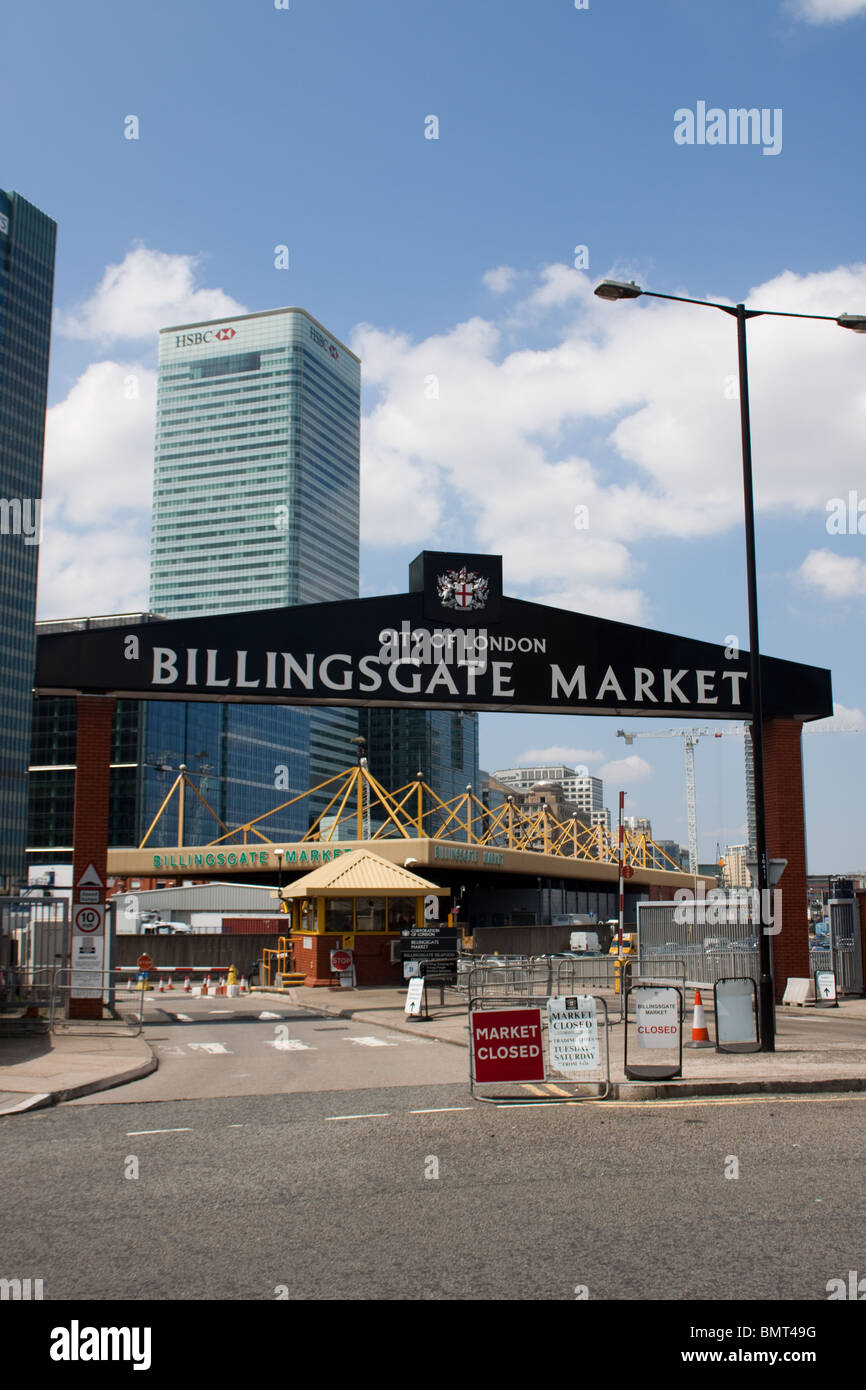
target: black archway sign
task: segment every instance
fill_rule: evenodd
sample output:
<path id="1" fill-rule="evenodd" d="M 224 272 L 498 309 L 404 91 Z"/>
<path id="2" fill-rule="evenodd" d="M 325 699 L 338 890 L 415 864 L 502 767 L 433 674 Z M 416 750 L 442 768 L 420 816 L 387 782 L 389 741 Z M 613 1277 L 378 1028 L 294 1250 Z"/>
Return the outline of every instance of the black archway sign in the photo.
<path id="1" fill-rule="evenodd" d="M 409 593 L 321 604 L 42 635 L 37 644 L 36 693 L 41 695 L 106 694 L 124 698 L 461 709 L 483 711 L 748 719 L 750 712 L 748 652 L 503 596 L 501 557 L 424 551 L 411 565 Z M 762 656 L 763 716 L 808 721 L 833 714 L 830 672 L 803 664 Z"/>

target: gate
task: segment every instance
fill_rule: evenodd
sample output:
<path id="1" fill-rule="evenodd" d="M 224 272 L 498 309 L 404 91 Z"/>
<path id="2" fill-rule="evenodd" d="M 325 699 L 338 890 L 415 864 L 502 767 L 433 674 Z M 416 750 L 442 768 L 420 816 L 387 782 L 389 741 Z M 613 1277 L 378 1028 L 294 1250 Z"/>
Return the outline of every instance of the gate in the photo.
<path id="1" fill-rule="evenodd" d="M 760 923 L 756 921 L 752 895 L 731 893 L 726 899 L 637 904 L 638 947 L 642 974 L 667 974 L 670 967 L 662 963 L 674 959 L 684 968 L 686 987 L 712 989 L 718 979 L 727 977 L 750 978 L 757 983 L 760 977 L 759 942 Z"/>
<path id="2" fill-rule="evenodd" d="M 862 955 L 859 928 L 856 912 L 856 904 L 853 898 L 829 899 L 828 905 L 830 926 L 830 954 L 833 964 L 826 967 L 833 970 L 836 976 L 837 993 L 844 995 L 861 995 L 863 991 Z"/>
<path id="3" fill-rule="evenodd" d="M 0 898 L 0 1003 L 14 1006 L 17 1002 L 48 1006 L 50 1002 L 52 978 L 56 970 L 67 965 L 69 958 L 69 904 L 65 898 L 53 898 L 24 896 Z"/>

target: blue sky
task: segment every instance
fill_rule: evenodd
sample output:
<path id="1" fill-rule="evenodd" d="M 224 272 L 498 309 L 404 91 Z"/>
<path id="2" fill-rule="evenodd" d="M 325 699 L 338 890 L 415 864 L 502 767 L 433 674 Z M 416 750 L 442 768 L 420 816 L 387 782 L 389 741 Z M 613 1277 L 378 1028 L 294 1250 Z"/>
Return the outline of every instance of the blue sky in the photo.
<path id="1" fill-rule="evenodd" d="M 0 95 L 0 186 L 18 191 L 58 220 L 59 234 L 39 607 L 44 617 L 146 604 L 154 370 L 158 327 L 195 318 L 300 303 L 362 355 L 364 376 L 362 593 L 403 589 L 408 560 L 422 548 L 502 551 L 507 592 L 707 639 L 747 641 L 734 322 L 719 312 L 649 301 L 605 306 L 590 293 L 600 277 L 632 278 L 654 290 L 810 313 L 866 312 L 862 85 L 866 0 L 592 1 L 580 11 L 571 0 L 440 0 L 436 5 L 357 0 L 206 0 L 75 7 L 54 1 L 5 16 L 7 63 Z M 749 326 L 762 650 L 832 668 L 842 727 L 863 728 L 866 588 L 866 339 L 828 324 L 761 318 Z M 657 836 L 686 839 L 681 739 L 622 746 L 616 720 L 483 716 L 482 760 L 491 769 L 552 750 L 605 775 L 610 806 L 625 785 L 629 812 L 650 815 Z M 813 872 L 866 868 L 861 809 L 864 734 L 806 736 L 809 857 Z M 701 857 L 745 834 L 740 742 L 729 738 L 697 749 Z M 674 142 L 675 112 L 756 107 L 776 122 L 782 146 Z M 843 535 L 827 532 L 828 505 L 854 492 L 855 512 Z M 276 246 L 289 246 L 289 270 L 274 268 Z M 139 118 L 138 140 L 123 138 L 128 116 Z M 575 506 L 588 506 L 589 526 L 575 529 Z"/>

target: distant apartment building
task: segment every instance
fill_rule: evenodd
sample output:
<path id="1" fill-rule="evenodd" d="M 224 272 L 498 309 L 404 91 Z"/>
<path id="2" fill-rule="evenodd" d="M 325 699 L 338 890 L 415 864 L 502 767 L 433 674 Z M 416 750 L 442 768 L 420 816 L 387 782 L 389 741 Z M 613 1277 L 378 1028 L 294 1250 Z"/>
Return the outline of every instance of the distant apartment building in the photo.
<path id="1" fill-rule="evenodd" d="M 492 775 L 500 782 L 524 794 L 538 783 L 554 783 L 562 788 L 565 800 L 574 806 L 583 820 L 588 824 L 593 813 L 603 809 L 604 792 L 602 779 L 584 774 L 579 774 L 576 769 L 563 765 L 549 765 L 545 766 L 523 767 L 496 770 Z"/>
<path id="2" fill-rule="evenodd" d="M 623 816 L 623 826 L 634 834 L 642 835 L 652 839 L 652 828 L 650 819 L 646 817 Z"/>
<path id="3" fill-rule="evenodd" d="M 750 856 L 749 845 L 744 844 L 728 847 L 724 850 L 720 872 L 724 886 L 730 888 L 751 887 L 751 876 L 747 867 L 747 860 Z"/>

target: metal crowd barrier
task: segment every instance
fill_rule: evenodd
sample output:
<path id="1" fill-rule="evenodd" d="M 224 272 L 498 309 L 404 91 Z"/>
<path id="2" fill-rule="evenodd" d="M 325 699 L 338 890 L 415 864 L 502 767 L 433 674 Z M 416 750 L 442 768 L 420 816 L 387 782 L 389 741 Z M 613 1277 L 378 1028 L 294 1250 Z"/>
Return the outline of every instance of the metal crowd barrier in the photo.
<path id="1" fill-rule="evenodd" d="M 562 1069 L 552 1066 L 549 1031 L 550 1013 L 545 1003 L 568 996 L 551 995 L 545 999 L 534 994 L 521 995 L 509 993 L 498 997 L 484 993 L 469 996 L 470 1066 L 470 1093 L 475 1100 L 501 1105 L 550 1105 L 576 1103 L 586 1100 L 603 1100 L 609 1096 L 611 1088 L 608 1008 L 605 998 L 599 995 L 584 995 L 594 1000 L 596 1023 L 595 1040 L 598 1046 L 599 1062 L 597 1066 L 581 1068 L 581 1075 L 564 1075 Z M 523 1081 L 479 1081 L 476 1075 L 474 1016 L 479 1013 L 495 1015 L 522 1008 L 537 1009 L 540 1015 L 543 1076 Z M 511 1091 L 494 1094 L 481 1094 L 478 1085 L 511 1087 Z M 515 1095 L 512 1088 L 519 1084 L 527 1094 Z M 586 1087 L 595 1087 L 594 1091 L 586 1094 Z"/>
<path id="2" fill-rule="evenodd" d="M 50 990 L 49 1013 L 49 1031 L 56 1032 L 67 1030 L 84 1036 L 89 1029 L 95 1029 L 98 1037 L 112 1032 L 112 1025 L 122 1025 L 122 1034 L 136 1036 L 142 1032 L 145 990 L 132 988 L 132 981 L 118 978 L 128 973 L 128 966 L 99 970 L 83 970 L 70 967 L 55 969 Z M 91 998 L 100 993 L 111 1016 L 102 1020 L 87 1019 L 77 1020 L 69 1018 L 69 1003 L 75 988 L 89 991 L 84 997 Z M 116 1006 L 120 1001 L 137 1005 L 137 1009 L 121 1014 Z M 93 980 L 97 977 L 101 980 L 98 990 L 91 993 Z M 87 986 L 82 986 L 82 976 L 87 976 Z"/>

